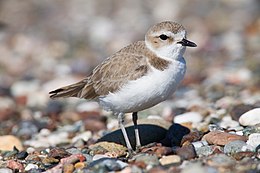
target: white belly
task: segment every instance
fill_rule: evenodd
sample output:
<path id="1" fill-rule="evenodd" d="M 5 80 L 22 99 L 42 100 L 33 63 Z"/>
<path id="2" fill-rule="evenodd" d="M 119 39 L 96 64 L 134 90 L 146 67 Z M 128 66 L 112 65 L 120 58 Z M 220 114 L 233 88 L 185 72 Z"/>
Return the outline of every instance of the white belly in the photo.
<path id="1" fill-rule="evenodd" d="M 99 103 L 105 110 L 112 111 L 116 113 L 124 112 L 122 113 L 137 112 L 149 108 L 165 100 L 172 95 L 183 78 L 186 70 L 185 60 L 183 58 L 182 61 L 174 61 L 170 64 L 169 68 L 162 71 L 154 69 L 145 76 L 135 81 L 131 81 L 123 87 L 116 93 L 111 93 L 106 96 L 99 98 Z"/>

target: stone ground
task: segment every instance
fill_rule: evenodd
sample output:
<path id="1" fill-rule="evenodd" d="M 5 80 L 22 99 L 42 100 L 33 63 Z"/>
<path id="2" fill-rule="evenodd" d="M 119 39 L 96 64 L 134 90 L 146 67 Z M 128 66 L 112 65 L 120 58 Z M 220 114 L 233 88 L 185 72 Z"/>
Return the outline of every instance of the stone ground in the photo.
<path id="1" fill-rule="evenodd" d="M 101 0 L 82 1 L 78 0 L 65 2 L 60 0 L 51 1 L 40 1 L 28 0 L 27 2 L 13 1 L 0 1 L 0 169 L 0 173 L 23 172 L 35 173 L 42 172 L 58 173 L 105 172 L 140 173 L 144 172 L 219 173 L 255 173 L 260 172 L 260 16 L 260 5 L 258 0 L 244 1 L 240 0 L 232 1 L 172 1 L 168 0 L 160 1 L 121 1 L 117 0 L 105 2 Z M 187 50 L 185 54 L 188 70 L 184 80 L 176 93 L 168 100 L 154 107 L 139 113 L 139 125 L 142 148 L 131 157 L 125 147 L 121 132 L 118 128 L 116 117 L 102 110 L 97 103 L 76 99 L 49 100 L 48 92 L 56 88 L 83 79 L 100 62 L 106 57 L 129 43 L 142 39 L 147 29 L 153 24 L 165 20 L 171 20 L 181 22 L 188 31 L 188 38 L 198 44 L 197 48 Z M 126 114 L 127 129 L 132 145 L 135 145 L 134 133 L 131 121 L 131 115 Z"/>

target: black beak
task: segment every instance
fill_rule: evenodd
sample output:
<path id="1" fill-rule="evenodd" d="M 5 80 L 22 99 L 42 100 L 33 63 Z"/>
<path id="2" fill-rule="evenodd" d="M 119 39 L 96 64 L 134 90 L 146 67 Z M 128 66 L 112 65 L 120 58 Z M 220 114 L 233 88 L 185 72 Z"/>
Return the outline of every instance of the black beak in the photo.
<path id="1" fill-rule="evenodd" d="M 176 43 L 183 45 L 182 46 L 194 47 L 198 47 L 197 46 L 194 42 L 192 42 L 186 39 L 181 39 L 183 40 Z"/>

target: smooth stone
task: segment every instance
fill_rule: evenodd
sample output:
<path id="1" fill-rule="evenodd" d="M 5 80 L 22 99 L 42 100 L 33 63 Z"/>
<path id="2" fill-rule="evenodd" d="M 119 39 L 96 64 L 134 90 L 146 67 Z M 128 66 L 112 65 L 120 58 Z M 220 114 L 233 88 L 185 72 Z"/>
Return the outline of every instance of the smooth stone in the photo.
<path id="1" fill-rule="evenodd" d="M 244 136 L 236 135 L 237 134 L 232 134 L 224 132 L 216 131 L 212 131 L 207 134 L 203 136 L 202 140 L 205 140 L 210 144 L 220 145 L 223 146 L 230 142 L 236 140 L 240 140 L 245 141 L 248 139 Z"/>
<path id="2" fill-rule="evenodd" d="M 237 121 L 232 120 L 230 116 L 226 116 L 224 117 L 223 117 L 221 122 L 219 124 L 220 127 L 225 129 L 230 128 L 234 128 L 240 125 L 239 124 Z"/>
<path id="3" fill-rule="evenodd" d="M 248 138 L 247 144 L 253 148 L 255 150 L 260 144 L 260 133 L 252 133 L 254 134 L 250 134 Z"/>
<path id="4" fill-rule="evenodd" d="M 208 156 L 212 154 L 214 152 L 212 146 L 201 146 L 203 147 L 199 147 L 195 148 L 196 153 L 198 157 Z"/>
<path id="5" fill-rule="evenodd" d="M 138 124 L 139 134 L 141 142 L 142 145 L 146 145 L 155 142 L 159 142 L 163 139 L 165 138 L 167 131 L 171 124 L 168 122 L 164 120 L 155 119 L 140 119 L 140 122 L 138 119 Z M 126 146 L 125 142 L 121 129 L 118 129 L 101 137 L 98 141 L 99 142 L 103 141 L 112 142 Z M 135 135 L 134 128 L 135 127 L 130 124 L 129 125 L 131 126 L 126 127 L 126 130 L 132 147 L 135 148 Z"/>
<path id="6" fill-rule="evenodd" d="M 99 159 L 90 163 L 87 168 L 93 170 L 95 172 L 104 172 L 115 171 L 119 171 L 126 167 L 127 165 L 128 167 L 128 164 L 117 159 L 111 158 L 102 158 L 100 159 Z"/>
<path id="7" fill-rule="evenodd" d="M 242 152 L 238 152 L 233 154 L 232 157 L 236 159 L 237 160 L 242 160 L 243 158 L 250 157 L 248 158 L 255 156 L 255 152 L 249 151 L 244 151 Z"/>
<path id="8" fill-rule="evenodd" d="M 25 151 L 22 151 L 20 152 L 16 155 L 17 159 L 22 159 L 22 160 L 26 158 L 28 155 L 29 154 Z"/>
<path id="9" fill-rule="evenodd" d="M 193 131 L 188 134 L 184 136 L 183 137 L 181 141 L 181 146 L 188 145 L 194 142 L 195 141 L 199 141 L 202 137 L 203 135 L 204 134 L 198 131 Z M 206 142 L 205 140 L 204 143 Z"/>
<path id="10" fill-rule="evenodd" d="M 20 140 L 21 139 L 19 139 L 16 137 L 12 135 L 6 135 L 4 136 L 0 136 L 0 150 L 8 151 L 12 151 L 14 147 L 14 146 L 19 150 L 23 150 L 23 146 Z"/>
<path id="11" fill-rule="evenodd" d="M 191 131 L 188 128 L 176 123 L 173 123 L 169 129 L 168 130 L 166 134 L 166 136 L 163 140 L 159 141 L 163 144 L 162 145 L 170 147 L 176 146 L 180 146 L 181 144 L 181 142 L 184 136 L 188 134 Z"/>
<path id="12" fill-rule="evenodd" d="M 21 173 L 24 169 L 24 168 L 23 164 L 17 161 L 13 160 L 8 160 L 7 163 L 7 167 L 13 170 L 19 170 Z"/>
<path id="13" fill-rule="evenodd" d="M 26 164 L 25 171 L 28 171 L 32 169 L 38 169 L 38 165 L 30 163 L 27 165 Z"/>
<path id="14" fill-rule="evenodd" d="M 236 141 L 232 141 L 228 143 L 224 146 L 224 153 L 229 154 L 240 152 L 242 151 L 243 147 L 245 147 L 247 145 L 246 142 L 238 140 L 234 140 Z"/>
<path id="15" fill-rule="evenodd" d="M 167 155 L 169 156 L 164 156 L 159 160 L 160 164 L 164 166 L 165 165 L 173 164 L 178 163 L 182 162 L 181 161 L 181 160 L 180 156 L 176 155 Z"/>
<path id="16" fill-rule="evenodd" d="M 253 126 L 260 123 L 260 108 L 257 108 L 253 109 L 241 115 L 241 117 L 239 119 L 239 123 L 244 126 Z"/>
<path id="17" fill-rule="evenodd" d="M 189 122 L 194 123 L 198 123 L 202 121 L 203 119 L 202 115 L 196 112 L 189 112 L 185 113 L 178 115 L 174 117 L 174 123 L 179 123 L 179 124 L 183 123 L 187 123 Z"/>
<path id="18" fill-rule="evenodd" d="M 8 168 L 0 168 L 0 173 L 13 173 L 13 170 Z"/>

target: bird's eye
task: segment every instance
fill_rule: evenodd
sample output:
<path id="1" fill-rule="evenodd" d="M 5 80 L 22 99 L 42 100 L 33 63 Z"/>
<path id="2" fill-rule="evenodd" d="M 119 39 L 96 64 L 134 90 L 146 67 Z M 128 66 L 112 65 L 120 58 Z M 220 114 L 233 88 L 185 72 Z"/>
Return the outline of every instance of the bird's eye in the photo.
<path id="1" fill-rule="evenodd" d="M 169 37 L 166 35 L 162 34 L 158 37 L 162 40 L 167 40 Z"/>

